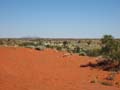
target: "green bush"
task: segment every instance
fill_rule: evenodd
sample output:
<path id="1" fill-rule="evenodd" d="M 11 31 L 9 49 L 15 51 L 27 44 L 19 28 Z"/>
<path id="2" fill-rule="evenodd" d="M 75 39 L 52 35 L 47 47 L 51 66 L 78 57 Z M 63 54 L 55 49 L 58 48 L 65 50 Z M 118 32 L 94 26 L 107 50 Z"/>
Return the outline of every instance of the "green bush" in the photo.
<path id="1" fill-rule="evenodd" d="M 102 45 L 102 53 L 104 57 L 108 58 L 108 59 L 113 61 L 114 63 L 114 61 L 117 62 L 115 61 L 119 62 L 120 65 L 120 42 L 117 41 L 119 40 L 114 39 L 114 37 L 110 35 L 106 35 L 101 39 Z"/>
<path id="2" fill-rule="evenodd" d="M 65 49 L 66 48 L 69 42 L 67 41 L 63 41 L 63 45 Z"/>
<path id="3" fill-rule="evenodd" d="M 86 53 L 88 56 L 100 56 L 101 54 L 101 49 L 89 49 L 91 50 L 87 50 Z"/>
<path id="4" fill-rule="evenodd" d="M 75 47 L 73 52 L 76 53 L 80 53 L 81 52 L 81 48 L 77 46 L 78 47 Z"/>
<path id="5" fill-rule="evenodd" d="M 18 45 L 21 46 L 26 47 L 29 46 L 34 46 L 36 45 L 32 42 L 24 42 Z"/>
<path id="6" fill-rule="evenodd" d="M 62 47 L 60 46 L 56 46 L 56 49 L 61 51 L 62 49 Z"/>
<path id="7" fill-rule="evenodd" d="M 87 56 L 86 52 L 82 51 L 78 54 L 81 56 Z"/>

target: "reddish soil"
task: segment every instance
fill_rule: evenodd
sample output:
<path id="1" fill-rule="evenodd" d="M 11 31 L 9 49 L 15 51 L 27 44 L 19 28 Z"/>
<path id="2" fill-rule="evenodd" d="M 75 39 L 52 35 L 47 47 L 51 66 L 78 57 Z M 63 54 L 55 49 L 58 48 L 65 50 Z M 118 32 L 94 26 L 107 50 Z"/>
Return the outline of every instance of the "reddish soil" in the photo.
<path id="1" fill-rule="evenodd" d="M 79 56 L 75 54 L 66 56 L 63 55 L 67 53 L 65 52 L 61 52 L 49 49 L 47 49 L 43 51 L 38 51 L 31 49 L 25 48 L 5 47 L 0 47 L 0 90 L 120 90 L 120 88 L 118 87 L 120 83 L 120 74 L 117 74 L 114 79 L 115 80 L 110 81 L 105 79 L 110 73 L 111 72 L 108 72 L 96 69 L 91 69 L 90 67 L 86 67 L 84 68 L 79 66 L 81 65 L 89 62 L 90 61 L 95 61 L 95 58 L 83 56 Z M 100 84 L 103 82 L 108 82 L 113 84 L 112 86 L 108 86 Z"/>

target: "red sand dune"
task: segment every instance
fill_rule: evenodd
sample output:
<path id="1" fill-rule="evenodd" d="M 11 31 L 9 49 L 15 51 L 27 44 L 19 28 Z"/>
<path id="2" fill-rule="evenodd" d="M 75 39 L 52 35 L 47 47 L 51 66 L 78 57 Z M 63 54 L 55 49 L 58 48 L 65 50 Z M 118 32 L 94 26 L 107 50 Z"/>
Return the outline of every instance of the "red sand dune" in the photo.
<path id="1" fill-rule="evenodd" d="M 2 47 L 0 47 L 0 90 L 120 90 L 120 88 L 119 88 L 115 86 L 105 86 L 98 83 L 90 83 L 91 80 L 96 80 L 96 76 L 98 78 L 98 82 L 100 80 L 104 80 L 104 78 L 110 73 L 101 70 L 93 69 L 88 68 L 90 67 L 82 68 L 79 66 L 82 64 L 84 64 L 89 62 L 95 60 L 95 58 L 93 58 L 82 56 L 74 55 L 63 57 L 65 53 L 66 52 L 61 52 L 53 50 L 47 49 L 43 51 L 37 51 L 32 49 L 24 48 L 3 47 Z M 120 81 L 120 75 L 117 75 L 115 81 Z"/>

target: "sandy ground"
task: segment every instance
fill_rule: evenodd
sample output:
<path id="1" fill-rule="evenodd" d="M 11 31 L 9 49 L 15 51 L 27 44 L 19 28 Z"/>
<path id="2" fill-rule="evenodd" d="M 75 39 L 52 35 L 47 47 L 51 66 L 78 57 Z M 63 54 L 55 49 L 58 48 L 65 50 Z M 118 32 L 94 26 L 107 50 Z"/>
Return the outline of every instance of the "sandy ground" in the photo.
<path id="1" fill-rule="evenodd" d="M 90 61 L 94 62 L 93 61 L 97 58 L 88 57 L 84 56 L 79 56 L 75 54 L 71 55 L 67 55 L 66 52 L 61 52 L 49 49 L 47 49 L 43 51 L 37 51 L 32 49 L 24 48 L 3 47 L 2 47 L 0 47 L 0 90 L 120 90 L 120 88 L 119 87 L 114 85 L 116 82 L 118 86 L 120 83 L 120 74 L 116 75 L 114 81 L 106 81 L 105 78 L 111 73 L 96 69 L 92 69 L 89 67 L 82 68 L 80 65 L 87 63 Z M 102 81 L 111 83 L 113 84 L 112 86 L 108 86 L 100 84 Z M 91 83 L 91 82 L 95 82 L 96 83 Z"/>

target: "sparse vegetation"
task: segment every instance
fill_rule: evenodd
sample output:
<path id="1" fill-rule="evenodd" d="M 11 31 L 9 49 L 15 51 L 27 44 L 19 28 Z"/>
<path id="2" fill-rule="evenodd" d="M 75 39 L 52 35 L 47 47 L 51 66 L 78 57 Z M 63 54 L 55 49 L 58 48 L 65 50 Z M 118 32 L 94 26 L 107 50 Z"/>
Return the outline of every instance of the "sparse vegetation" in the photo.
<path id="1" fill-rule="evenodd" d="M 120 70 L 120 44 L 118 40 L 114 39 L 114 37 L 110 35 L 106 35 L 101 39 L 102 44 L 102 48 L 101 52 L 102 50 L 102 55 L 107 59 L 110 65 L 108 69 L 117 70 L 117 71 Z"/>
<path id="2" fill-rule="evenodd" d="M 75 39 L 76 40 L 72 39 L 71 40 L 63 39 L 57 39 L 59 40 L 55 39 L 0 39 L 0 45 L 3 46 L 14 46 L 32 48 L 38 50 L 42 50 L 46 48 L 50 48 L 62 51 L 66 51 L 70 53 L 77 53 L 78 55 L 89 56 L 103 56 L 105 60 L 101 61 L 103 62 L 98 62 L 97 66 L 102 66 L 99 68 L 102 68 L 106 70 L 111 70 L 116 71 L 120 70 L 120 41 L 119 39 L 115 39 L 113 36 L 109 35 L 105 35 L 101 40 L 99 39 L 77 39 L 79 40 Z M 95 66 L 94 64 L 93 66 Z"/>
<path id="3" fill-rule="evenodd" d="M 59 40 L 55 39 L 51 40 L 52 39 L 0 39 L 0 46 L 12 46 L 23 47 L 32 48 L 39 51 L 39 50 L 43 50 L 47 48 L 55 49 L 61 51 L 66 51 L 69 53 L 64 54 L 63 57 L 64 58 L 69 56 L 73 54 L 71 53 L 75 53 L 81 56 L 93 56 L 98 58 L 98 56 L 101 57 L 97 62 L 93 63 L 89 62 L 89 63 L 84 65 L 80 65 L 80 67 L 89 67 L 101 69 L 107 71 L 115 72 L 116 73 L 112 73 L 103 79 L 106 81 L 101 81 L 97 76 L 90 81 L 90 83 L 98 83 L 107 86 L 114 86 L 112 85 L 120 86 L 120 83 L 118 81 L 114 83 L 110 83 L 115 81 L 114 80 L 116 79 L 116 74 L 119 70 L 120 72 L 120 41 L 119 39 L 115 39 L 113 36 L 109 35 L 105 35 L 102 39 L 94 39 L 96 40 L 90 39 L 70 40 L 62 39 L 64 40 L 57 39 Z"/>

